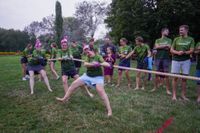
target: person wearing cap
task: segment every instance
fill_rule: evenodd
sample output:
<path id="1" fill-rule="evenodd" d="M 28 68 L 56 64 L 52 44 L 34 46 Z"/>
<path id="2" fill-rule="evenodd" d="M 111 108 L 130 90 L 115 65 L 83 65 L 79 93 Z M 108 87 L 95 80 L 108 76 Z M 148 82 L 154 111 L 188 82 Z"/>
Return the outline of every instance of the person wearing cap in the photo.
<path id="1" fill-rule="evenodd" d="M 69 100 L 69 99 L 73 92 L 77 90 L 80 86 L 84 86 L 86 83 L 86 85 L 96 87 L 96 91 L 97 91 L 99 95 L 102 99 L 106 107 L 107 111 L 107 115 L 110 116 L 112 115 L 112 110 L 110 104 L 109 99 L 104 89 L 104 79 L 102 70 L 101 66 L 105 66 L 109 67 L 110 65 L 110 64 L 104 61 L 103 57 L 98 54 L 96 54 L 96 52 L 87 45 L 83 48 L 87 56 L 85 60 L 84 65 L 87 68 L 86 73 L 85 73 L 80 77 L 74 81 L 71 85 L 63 98 L 56 98 L 57 100 L 63 102 Z"/>
<path id="2" fill-rule="evenodd" d="M 51 48 L 50 59 L 56 59 L 57 55 L 58 52 L 56 43 L 52 42 L 54 43 L 51 43 Z M 55 66 L 56 60 L 50 61 L 50 62 L 49 66 L 50 64 L 50 69 L 56 80 L 57 79 L 58 80 L 60 78 L 55 69 Z"/>
<path id="3" fill-rule="evenodd" d="M 23 81 L 27 80 L 29 77 L 29 75 L 27 73 L 27 68 L 28 58 L 31 57 L 32 44 L 29 43 L 26 47 L 22 53 L 22 56 L 20 62 L 21 62 L 22 70 L 23 77 L 22 78 Z"/>
<path id="4" fill-rule="evenodd" d="M 36 40 L 35 49 L 33 52 L 32 56 L 28 64 L 27 70 L 29 71 L 30 79 L 30 84 L 31 94 L 34 94 L 34 75 L 35 73 L 39 73 L 43 78 L 46 85 L 49 91 L 52 92 L 46 72 L 44 69 L 44 65 L 45 61 L 43 60 L 47 57 L 45 57 L 45 53 L 42 52 L 42 45 L 39 40 Z"/>
<path id="5" fill-rule="evenodd" d="M 83 52 L 83 48 L 79 45 L 78 45 L 76 41 L 72 41 L 72 44 L 70 48 L 71 48 L 73 58 L 80 59 L 81 59 L 82 54 Z M 77 73 L 79 73 L 80 68 L 81 66 L 81 62 L 79 61 L 74 61 Z"/>

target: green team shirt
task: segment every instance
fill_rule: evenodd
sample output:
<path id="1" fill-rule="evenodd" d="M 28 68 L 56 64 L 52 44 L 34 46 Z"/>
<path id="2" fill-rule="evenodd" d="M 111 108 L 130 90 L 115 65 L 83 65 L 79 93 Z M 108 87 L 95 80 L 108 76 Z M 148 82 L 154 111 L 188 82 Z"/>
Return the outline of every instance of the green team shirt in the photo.
<path id="1" fill-rule="evenodd" d="M 87 67 L 87 71 L 86 74 L 91 77 L 102 76 L 103 75 L 101 66 L 97 67 Z M 104 62 L 104 60 L 102 56 L 100 55 L 96 55 L 93 57 L 89 57 L 87 56 L 85 60 L 85 61 L 90 63 L 95 61 L 100 63 Z"/>
<path id="2" fill-rule="evenodd" d="M 52 48 L 51 51 L 50 59 L 51 57 L 51 59 L 55 59 L 57 55 L 58 50 L 56 48 Z"/>
<path id="3" fill-rule="evenodd" d="M 157 59 L 170 59 L 170 57 L 169 50 L 163 49 L 157 49 L 156 58 Z M 165 38 L 160 38 L 155 41 L 155 44 L 159 45 L 157 46 L 167 45 L 171 46 L 172 40 L 170 38 L 164 37 Z"/>
<path id="4" fill-rule="evenodd" d="M 198 54 L 197 55 L 197 62 L 196 69 L 200 70 L 200 53 Z M 200 42 L 197 43 L 195 48 L 197 49 L 199 47 L 200 49 Z"/>
<path id="5" fill-rule="evenodd" d="M 34 50 L 31 58 L 29 62 L 29 65 L 33 65 L 31 66 L 35 65 L 39 65 L 40 64 L 39 59 L 40 58 L 46 58 L 46 51 L 44 50 Z"/>
<path id="6" fill-rule="evenodd" d="M 174 39 L 172 46 L 173 49 L 177 51 L 187 51 L 191 49 L 192 48 L 194 48 L 194 45 L 195 43 L 193 38 L 188 36 L 189 37 L 178 37 Z M 172 57 L 172 60 L 179 61 L 184 61 L 190 59 L 190 55 L 178 55 L 174 54 Z"/>
<path id="7" fill-rule="evenodd" d="M 31 54 L 29 53 L 31 52 L 28 48 L 25 48 L 22 53 L 22 56 L 26 57 Z"/>
<path id="8" fill-rule="evenodd" d="M 75 47 L 72 46 L 70 47 L 73 57 L 80 57 L 83 51 L 82 47 L 79 45 L 78 45 Z"/>
<path id="9" fill-rule="evenodd" d="M 144 44 L 140 46 L 136 46 L 134 49 L 134 54 L 135 52 L 136 56 L 137 61 L 143 61 L 145 58 L 146 56 L 147 58 L 148 52 L 150 49 L 148 45 L 146 44 Z"/>
<path id="10" fill-rule="evenodd" d="M 124 46 L 120 46 L 118 50 L 119 54 L 128 55 L 132 50 L 130 46 L 126 45 Z M 122 60 L 124 59 L 119 59 Z M 130 58 L 129 57 L 129 59 L 130 59 Z"/>
<path id="11" fill-rule="evenodd" d="M 70 71 L 75 69 L 74 61 L 72 60 L 62 60 L 61 63 L 61 67 L 62 71 Z M 68 50 L 59 50 L 58 52 L 58 56 L 61 58 L 69 58 L 71 56 L 71 52 L 70 49 L 66 49 Z"/>
<path id="12" fill-rule="evenodd" d="M 96 52 L 94 53 L 99 53 L 98 48 L 96 45 L 89 45 L 90 49 L 94 51 Z"/>

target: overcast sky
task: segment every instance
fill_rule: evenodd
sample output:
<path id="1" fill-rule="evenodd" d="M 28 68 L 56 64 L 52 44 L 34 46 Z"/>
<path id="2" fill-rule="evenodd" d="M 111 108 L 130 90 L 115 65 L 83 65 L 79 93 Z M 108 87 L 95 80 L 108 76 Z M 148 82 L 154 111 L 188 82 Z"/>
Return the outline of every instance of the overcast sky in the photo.
<path id="1" fill-rule="evenodd" d="M 10 29 L 10 28 L 23 30 L 25 26 L 29 25 L 31 22 L 36 21 L 41 21 L 43 17 L 45 17 L 55 13 L 55 4 L 56 0 L 0 0 L 0 27 L 8 29 Z M 75 12 L 75 7 L 78 2 L 85 1 L 83 0 L 59 0 L 62 6 L 62 15 L 65 17 L 73 16 Z M 98 28 L 102 30 L 99 30 L 96 36 L 97 37 L 99 38 L 101 36 L 106 32 L 105 28 L 101 26 L 102 27 Z M 110 0 L 100 0 L 109 3 L 112 1 Z"/>

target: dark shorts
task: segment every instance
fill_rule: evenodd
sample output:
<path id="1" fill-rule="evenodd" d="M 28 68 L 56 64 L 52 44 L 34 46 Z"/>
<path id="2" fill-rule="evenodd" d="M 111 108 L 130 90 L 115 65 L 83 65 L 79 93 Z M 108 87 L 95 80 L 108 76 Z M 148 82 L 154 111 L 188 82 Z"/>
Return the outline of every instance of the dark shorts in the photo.
<path id="1" fill-rule="evenodd" d="M 22 65 L 23 64 L 28 63 L 28 61 L 27 57 L 21 57 L 20 61 Z"/>
<path id="2" fill-rule="evenodd" d="M 169 67 L 171 62 L 169 61 L 171 60 L 165 59 L 156 59 L 155 62 L 156 70 L 162 72 L 169 72 Z"/>
<path id="3" fill-rule="evenodd" d="M 142 60 L 137 60 L 137 69 L 146 69 L 147 71 L 148 65 L 148 58 L 146 58 Z"/>
<path id="4" fill-rule="evenodd" d="M 64 76 L 64 75 L 69 77 L 74 78 L 74 76 L 78 74 L 76 70 L 74 69 L 75 70 L 70 70 L 68 71 L 62 70 L 62 76 Z"/>
<path id="5" fill-rule="evenodd" d="M 40 64 L 45 67 L 47 64 L 47 59 L 42 59 L 44 58 L 40 59 L 39 60 Z"/>
<path id="6" fill-rule="evenodd" d="M 196 77 L 200 77 L 200 69 L 197 69 L 196 72 Z M 200 81 L 197 81 L 197 85 L 200 85 Z"/>
<path id="7" fill-rule="evenodd" d="M 81 63 L 83 62 L 78 61 L 74 61 L 75 66 L 76 68 L 80 68 L 81 67 Z M 75 57 L 73 58 L 80 59 L 81 59 L 81 57 Z"/>
<path id="8" fill-rule="evenodd" d="M 104 74 L 105 76 L 108 75 L 112 76 L 113 74 L 113 70 L 115 69 L 108 67 L 104 67 Z"/>
<path id="9" fill-rule="evenodd" d="M 123 59 L 119 61 L 119 66 L 126 67 L 130 67 L 130 59 L 124 59 L 123 61 Z M 125 70 L 120 68 L 117 70 L 123 71 L 121 70 Z"/>
<path id="10" fill-rule="evenodd" d="M 43 66 L 39 64 L 40 65 L 33 65 L 35 66 L 28 65 L 27 68 L 28 71 L 34 71 L 35 74 L 38 74 L 43 68 L 44 70 L 44 66 Z"/>

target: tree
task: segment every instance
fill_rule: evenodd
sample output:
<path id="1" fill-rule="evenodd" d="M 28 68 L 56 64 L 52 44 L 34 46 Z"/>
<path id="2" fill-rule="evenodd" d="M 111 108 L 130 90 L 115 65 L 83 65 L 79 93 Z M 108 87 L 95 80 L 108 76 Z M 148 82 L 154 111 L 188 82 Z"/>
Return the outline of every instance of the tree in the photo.
<path id="1" fill-rule="evenodd" d="M 55 25 L 56 37 L 56 41 L 57 45 L 59 45 L 61 40 L 61 38 L 63 31 L 63 23 L 62 12 L 62 8 L 60 2 L 56 1 L 56 14 Z"/>
<path id="2" fill-rule="evenodd" d="M 110 6 L 110 9 L 108 13 L 108 16 L 105 21 L 111 30 L 110 35 L 114 37 L 115 41 L 118 41 L 121 37 L 125 37 L 129 40 L 133 41 L 137 35 L 143 36 L 147 42 L 149 42 L 152 46 L 156 38 L 160 37 L 160 32 L 161 28 L 165 27 L 169 27 L 172 38 L 178 34 L 178 27 L 183 24 L 188 24 L 190 27 L 190 32 L 196 34 L 200 32 L 200 19 L 196 19 L 200 17 L 200 12 L 199 8 L 200 4 L 200 0 L 192 0 L 194 1 L 186 0 L 128 0 L 124 1 L 120 0 L 113 0 Z"/>
<path id="3" fill-rule="evenodd" d="M 84 37 L 85 32 L 80 25 L 81 25 L 81 22 L 74 17 L 67 17 L 63 19 L 63 28 L 64 32 L 63 34 L 69 37 L 67 38 L 71 41 L 75 40 L 76 41 L 81 41 L 85 40 L 85 35 Z"/>
<path id="4" fill-rule="evenodd" d="M 79 3 L 78 4 L 76 8 L 75 15 L 75 17 L 81 22 L 81 26 L 85 31 L 86 35 L 93 37 L 97 28 L 99 24 L 103 23 L 103 21 L 107 11 L 107 8 L 106 3 L 97 1 L 93 1 L 89 2 L 88 1 L 84 1 Z"/>

